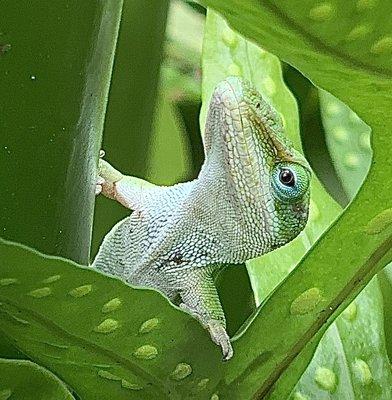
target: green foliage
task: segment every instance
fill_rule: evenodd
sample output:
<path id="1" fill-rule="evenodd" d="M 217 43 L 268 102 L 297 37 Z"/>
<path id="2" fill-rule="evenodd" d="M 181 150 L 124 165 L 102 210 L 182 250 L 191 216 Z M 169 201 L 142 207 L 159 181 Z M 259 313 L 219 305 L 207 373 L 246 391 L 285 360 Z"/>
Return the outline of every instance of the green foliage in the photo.
<path id="1" fill-rule="evenodd" d="M 74 398 L 63 383 L 54 375 L 47 370 L 32 362 L 23 360 L 0 359 L 0 400 L 14 399 L 33 400 L 39 399 L 46 400 L 74 400 Z"/>
<path id="2" fill-rule="evenodd" d="M 222 378 L 222 362 L 219 348 L 212 343 L 208 335 L 197 321 L 184 312 L 174 308 L 163 296 L 152 290 L 134 289 L 117 279 L 111 278 L 91 269 L 60 259 L 45 257 L 24 247 L 0 241 L 0 252 L 2 256 L 0 272 L 0 331 L 33 360 L 49 369 L 70 385 L 81 399 L 183 399 L 190 393 L 194 393 L 195 399 L 207 397 Z M 189 372 L 182 376 L 184 367 Z M 32 264 L 35 268 L 24 268 Z"/>
<path id="3" fill-rule="evenodd" d="M 354 197 L 367 174 L 370 164 L 372 156 L 370 141 L 370 128 L 352 111 L 340 101 L 325 91 L 320 91 L 320 99 L 323 122 L 325 128 L 327 145 L 338 174 L 341 179 L 344 188 L 350 198 Z"/>
<path id="4" fill-rule="evenodd" d="M 0 232 L 2 237 L 27 244 L 47 253 L 59 255 L 87 264 L 89 260 L 94 201 L 95 160 L 100 144 L 118 29 L 123 1 L 104 3 L 88 0 L 82 3 L 75 1 L 55 0 L 43 7 L 31 0 L 22 4 L 7 0 L 1 2 L 1 12 L 3 16 L 0 28 L 0 180 L 2 185 L 1 198 Z M 19 357 L 18 353 L 12 350 L 4 340 L 0 339 L 0 353 Z"/>
<path id="5" fill-rule="evenodd" d="M 316 3 L 310 0 L 285 2 L 245 0 L 202 0 L 225 16 L 230 25 L 259 45 L 300 70 L 307 78 L 351 107 L 372 129 L 373 160 L 367 180 L 349 207 L 333 222 L 340 210 L 314 176 L 310 222 L 304 233 L 293 243 L 260 259 L 249 262 L 247 266 L 257 302 L 262 305 L 235 338 L 235 357 L 224 365 L 219 351 L 197 321 L 174 307 L 156 291 L 132 288 L 118 280 L 65 260 L 43 256 L 22 246 L 0 241 L 0 332 L 34 361 L 52 371 L 72 388 L 81 399 L 245 399 L 256 398 L 385 399 L 392 384 L 383 335 L 382 297 L 376 280 L 346 309 L 379 269 L 392 259 L 392 204 L 389 183 L 391 145 L 388 135 L 392 125 L 390 110 L 392 88 L 389 58 L 392 46 L 388 25 L 392 5 L 388 1 L 366 0 Z M 1 159 L 2 182 L 7 191 L 6 228 L 12 231 L 8 237 L 86 262 L 93 196 L 94 158 L 98 151 L 109 78 L 121 2 L 67 2 L 55 1 L 47 10 L 30 3 L 21 9 L 7 0 L 1 7 L 8 17 L 0 45 L 0 59 L 4 66 L 5 98 L 0 104 L 7 118 L 0 126 L 7 131 L 6 153 Z M 126 2 L 106 123 L 107 132 L 104 147 L 116 166 L 128 173 L 148 175 L 161 183 L 171 183 L 194 170 L 188 158 L 199 159 L 190 153 L 192 139 L 186 137 L 187 124 L 180 124 L 162 86 L 156 115 L 154 111 L 168 1 L 145 3 L 132 0 Z M 250 79 L 283 116 L 287 133 L 300 149 L 297 108 L 292 96 L 283 83 L 279 60 L 227 27 L 222 18 L 209 11 L 203 54 L 203 117 L 213 86 L 228 75 L 240 75 Z M 320 94 L 328 147 L 345 189 L 353 196 L 358 187 L 348 181 L 358 181 L 366 171 L 369 152 L 360 155 L 360 172 L 351 168 L 354 158 L 346 155 L 364 145 L 361 139 L 335 143 L 336 126 L 350 131 L 370 129 L 356 120 L 345 118 L 352 113 L 341 103 L 342 114 L 328 114 L 329 103 L 339 101 L 326 94 Z M 0 364 L 0 398 L 8 396 L 10 385 L 1 386 L 7 377 L 19 377 L 22 364 L 44 376 L 43 391 L 66 389 L 51 374 L 32 363 L 4 361 L 17 369 L 7 373 Z M 174 94 L 176 83 L 189 89 L 194 99 L 197 86 L 168 62 L 165 79 Z M 124 212 L 102 207 L 98 214 L 97 239 Z M 70 133 L 57 148 L 45 145 L 50 134 L 65 123 Z M 14 171 L 22 158 L 20 172 L 30 171 L 27 183 L 13 190 Z M 38 127 L 36 140 L 19 147 L 21 134 L 31 125 Z M 58 252 L 56 237 L 40 230 L 59 230 L 59 220 L 68 234 Z M 390 300 L 390 274 L 386 271 L 383 282 L 384 301 Z M 67 219 L 52 219 L 59 204 L 63 205 Z M 65 182 L 66 190 L 58 190 L 53 204 L 46 197 Z M 245 279 L 240 283 L 243 304 L 248 298 Z M 33 146 L 45 149 L 36 157 L 29 152 Z M 42 31 L 52 34 L 51 41 L 39 40 Z M 30 35 L 23 34 L 11 27 L 26 26 Z M 238 307 L 239 295 L 227 307 Z M 63 77 L 67 89 L 57 89 Z M 26 15 L 30 15 L 35 24 L 26 23 Z M 237 313 L 244 316 L 248 305 Z M 26 116 L 13 112 L 20 108 Z M 38 53 L 40 65 L 33 62 Z M 176 152 L 182 155 L 173 163 Z M 86 96 L 88 88 L 95 96 Z"/>
<path id="6" fill-rule="evenodd" d="M 8 45 L 8 52 L 0 51 L 0 84 L 1 88 L 0 105 L 0 180 L 2 185 L 0 231 L 3 237 L 27 244 L 50 254 L 60 255 L 88 264 L 94 202 L 95 160 L 100 144 L 118 29 L 123 1 L 110 2 L 54 0 L 42 7 L 37 1 L 28 1 L 21 4 L 11 0 L 1 1 L 1 12 L 3 16 L 0 29 L 0 46 Z"/>
<path id="7" fill-rule="evenodd" d="M 146 175 L 151 182 L 162 185 L 170 185 L 187 179 L 191 169 L 189 145 L 185 133 L 185 129 L 177 115 L 177 111 L 166 97 L 162 93 L 159 97 L 157 110 L 155 114 L 154 129 L 151 139 L 150 148 L 150 152 L 146 158 L 146 164 L 147 168 Z"/>
<path id="8" fill-rule="evenodd" d="M 388 399 L 389 391 L 392 386 L 392 376 L 388 359 L 386 355 L 382 307 L 383 309 L 382 296 L 376 277 L 364 290 L 346 309 L 329 328 L 321 340 L 312 361 L 301 378 L 293 393 L 293 398 L 301 399 L 300 394 L 303 398 L 328 399 L 373 399 Z M 330 374 L 333 378 L 334 384 L 330 383 Z M 271 398 L 280 399 L 279 394 Z"/>

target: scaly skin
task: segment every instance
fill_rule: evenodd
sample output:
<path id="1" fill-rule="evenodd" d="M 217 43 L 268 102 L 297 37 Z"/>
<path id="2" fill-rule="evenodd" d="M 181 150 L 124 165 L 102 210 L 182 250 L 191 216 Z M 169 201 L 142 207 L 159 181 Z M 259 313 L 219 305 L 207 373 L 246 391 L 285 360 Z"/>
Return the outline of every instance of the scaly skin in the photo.
<path id="1" fill-rule="evenodd" d="M 225 318 L 214 283 L 213 275 L 227 264 L 240 263 L 268 252 L 287 243 L 297 236 L 305 226 L 308 215 L 310 170 L 306 161 L 284 136 L 281 122 L 277 113 L 247 82 L 231 76 L 216 87 L 210 103 L 205 132 L 205 162 L 196 180 L 167 187 L 156 186 L 137 178 L 125 176 L 101 159 L 97 193 L 101 192 L 134 211 L 131 215 L 116 225 L 105 238 L 93 265 L 99 269 L 122 278 L 130 284 L 151 287 L 159 290 L 171 300 L 199 319 L 209 332 L 213 341 L 221 346 L 224 359 L 232 358 L 233 351 L 226 329 Z"/>

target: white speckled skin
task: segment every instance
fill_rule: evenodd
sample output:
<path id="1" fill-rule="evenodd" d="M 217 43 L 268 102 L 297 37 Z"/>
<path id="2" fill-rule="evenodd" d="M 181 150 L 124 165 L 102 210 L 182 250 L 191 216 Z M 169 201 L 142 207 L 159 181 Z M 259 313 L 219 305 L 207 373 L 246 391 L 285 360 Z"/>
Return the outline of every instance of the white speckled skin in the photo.
<path id="1" fill-rule="evenodd" d="M 234 354 L 225 328 L 225 319 L 212 277 L 214 271 L 229 263 L 240 263 L 263 254 L 292 240 L 305 226 L 308 213 L 309 192 L 295 203 L 283 204 L 274 195 L 271 185 L 271 170 L 278 162 L 293 162 L 307 167 L 306 161 L 283 136 L 281 123 L 277 114 L 248 83 L 238 78 L 231 77 L 220 83 L 215 90 L 210 105 L 206 124 L 205 145 L 206 160 L 196 180 L 167 187 L 159 187 L 136 178 L 124 176 L 104 161 L 100 159 L 100 179 L 98 183 L 98 191 L 133 210 L 132 214 L 116 225 L 105 238 L 92 266 L 121 278 L 132 284 L 156 288 L 196 316 L 209 331 L 213 340 L 222 347 L 224 358 L 228 359 Z"/>

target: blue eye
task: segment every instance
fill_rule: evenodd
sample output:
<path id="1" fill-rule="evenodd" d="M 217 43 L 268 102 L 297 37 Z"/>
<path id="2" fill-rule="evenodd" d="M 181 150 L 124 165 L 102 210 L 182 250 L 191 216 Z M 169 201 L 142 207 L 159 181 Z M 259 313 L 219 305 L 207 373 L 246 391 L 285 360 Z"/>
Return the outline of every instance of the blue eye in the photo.
<path id="1" fill-rule="evenodd" d="M 299 164 L 291 163 L 280 163 L 275 165 L 272 171 L 272 178 L 271 182 L 274 194 L 280 200 L 284 202 L 294 202 L 299 200 L 307 191 L 309 187 L 310 175 L 306 168 Z"/>

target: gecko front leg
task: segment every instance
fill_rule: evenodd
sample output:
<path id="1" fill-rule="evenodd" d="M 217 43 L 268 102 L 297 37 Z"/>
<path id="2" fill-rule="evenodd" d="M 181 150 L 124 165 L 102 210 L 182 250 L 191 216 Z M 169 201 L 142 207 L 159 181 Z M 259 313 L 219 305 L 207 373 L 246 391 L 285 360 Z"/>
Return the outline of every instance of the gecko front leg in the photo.
<path id="1" fill-rule="evenodd" d="M 147 193 L 152 189 L 158 188 L 157 186 L 142 179 L 130 176 L 124 175 L 101 157 L 105 154 L 101 149 L 98 168 L 98 175 L 96 185 L 96 194 L 102 194 L 109 198 L 117 201 L 127 208 L 132 210 L 136 210 L 142 207 L 143 203 L 146 199 Z"/>

